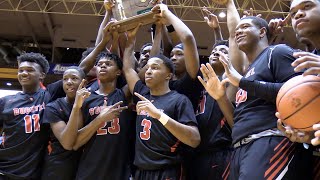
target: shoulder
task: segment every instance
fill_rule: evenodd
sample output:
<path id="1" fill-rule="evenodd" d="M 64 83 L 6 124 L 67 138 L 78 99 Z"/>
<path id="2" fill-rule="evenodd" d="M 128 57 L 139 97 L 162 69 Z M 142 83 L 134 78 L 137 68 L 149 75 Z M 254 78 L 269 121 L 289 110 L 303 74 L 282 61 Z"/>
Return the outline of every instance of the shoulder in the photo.
<path id="1" fill-rule="evenodd" d="M 293 50 L 294 52 L 293 48 L 290 47 L 290 46 L 283 44 L 279 44 L 277 45 L 269 46 L 269 50 L 271 54 L 271 55 L 277 57 L 275 56 L 286 54 L 291 54 L 292 56 Z"/>

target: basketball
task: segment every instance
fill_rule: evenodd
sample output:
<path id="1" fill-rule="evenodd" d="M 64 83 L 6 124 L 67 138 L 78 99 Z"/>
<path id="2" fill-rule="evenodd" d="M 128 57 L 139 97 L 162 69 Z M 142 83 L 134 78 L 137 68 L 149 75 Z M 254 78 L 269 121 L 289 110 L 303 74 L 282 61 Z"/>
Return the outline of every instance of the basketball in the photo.
<path id="1" fill-rule="evenodd" d="M 213 2 L 220 5 L 224 5 L 229 1 L 227 0 L 212 0 L 212 2 Z"/>
<path id="2" fill-rule="evenodd" d="M 305 76 L 300 75 L 293 78 L 289 80 L 283 85 L 278 93 L 276 101 L 277 109 L 280 114 L 282 120 L 284 124 L 288 125 L 295 129 L 303 131 L 313 131 L 312 126 L 315 124 L 320 123 L 320 77 L 311 75 Z"/>

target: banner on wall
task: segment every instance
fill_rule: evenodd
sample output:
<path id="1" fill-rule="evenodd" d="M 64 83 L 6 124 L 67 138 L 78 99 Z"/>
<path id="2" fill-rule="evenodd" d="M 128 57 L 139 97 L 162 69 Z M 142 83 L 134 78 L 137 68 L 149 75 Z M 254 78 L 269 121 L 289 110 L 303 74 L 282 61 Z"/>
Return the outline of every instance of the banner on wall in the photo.
<path id="1" fill-rule="evenodd" d="M 66 69 L 68 69 L 68 67 L 73 66 L 78 66 L 74 64 L 50 64 L 50 68 L 48 74 L 63 74 Z"/>

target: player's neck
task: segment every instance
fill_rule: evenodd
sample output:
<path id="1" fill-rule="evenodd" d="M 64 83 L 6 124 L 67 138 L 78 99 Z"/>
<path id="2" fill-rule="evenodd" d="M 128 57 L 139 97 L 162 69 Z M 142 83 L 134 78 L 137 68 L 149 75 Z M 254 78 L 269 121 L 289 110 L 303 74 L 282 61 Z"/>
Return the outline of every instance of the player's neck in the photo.
<path id="1" fill-rule="evenodd" d="M 68 102 L 70 104 L 74 104 L 75 98 L 76 97 L 70 97 L 66 96 L 65 98 L 66 102 Z"/>
<path id="2" fill-rule="evenodd" d="M 29 86 L 22 86 L 22 92 L 26 94 L 32 94 L 36 92 L 40 89 L 40 86 L 39 85 L 33 86 L 35 85 L 31 85 Z"/>
<path id="3" fill-rule="evenodd" d="M 171 91 L 169 87 L 169 84 L 165 84 L 167 85 L 158 86 L 150 88 L 150 94 L 154 96 L 160 96 L 165 94 Z"/>
<path id="4" fill-rule="evenodd" d="M 320 50 L 320 35 L 318 36 L 313 38 L 312 43 L 313 46 L 316 50 Z"/>
<path id="5" fill-rule="evenodd" d="M 98 88 L 97 93 L 107 95 L 114 91 L 116 88 L 116 82 L 106 82 L 102 83 L 102 81 L 99 86 L 99 90 Z"/>
<path id="6" fill-rule="evenodd" d="M 245 52 L 247 56 L 248 60 L 250 64 L 254 62 L 259 55 L 260 55 L 263 50 L 269 46 L 268 44 L 263 43 L 259 43 L 257 46 L 249 51 Z"/>

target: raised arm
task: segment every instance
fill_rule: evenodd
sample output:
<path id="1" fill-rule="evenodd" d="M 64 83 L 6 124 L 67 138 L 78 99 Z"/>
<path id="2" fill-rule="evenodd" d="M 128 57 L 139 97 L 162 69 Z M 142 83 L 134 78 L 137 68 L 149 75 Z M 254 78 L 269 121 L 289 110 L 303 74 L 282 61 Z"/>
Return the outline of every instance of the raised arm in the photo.
<path id="1" fill-rule="evenodd" d="M 192 33 L 190 29 L 177 17 L 170 11 L 169 11 L 167 6 L 164 4 L 158 4 L 151 10 L 155 12 L 161 12 L 155 15 L 155 17 L 159 18 L 165 24 L 171 24 L 174 28 L 181 42 L 183 43 L 184 47 L 184 55 L 185 59 L 186 69 L 191 78 L 196 78 L 199 70 L 199 57 L 196 42 Z"/>
<path id="2" fill-rule="evenodd" d="M 223 40 L 223 39 L 220 26 L 219 23 L 219 21 L 216 15 L 212 13 L 205 7 L 202 9 L 206 14 L 206 16 L 204 16 L 204 19 L 208 25 L 213 31 L 214 36 L 215 40 L 215 42 L 220 41 L 218 40 Z"/>
<path id="3" fill-rule="evenodd" d="M 86 74 L 92 69 L 96 62 L 96 58 L 99 54 L 101 51 L 105 50 L 105 48 L 108 42 L 111 38 L 110 32 L 109 30 L 113 22 L 109 22 L 104 29 L 103 38 L 89 55 L 81 62 L 79 66 L 85 73 Z"/>
<path id="4" fill-rule="evenodd" d="M 103 38 L 103 31 L 107 24 L 110 20 L 113 14 L 112 13 L 112 9 L 115 5 L 114 0 L 104 0 L 104 6 L 106 10 L 106 12 L 104 18 L 99 27 L 99 28 L 96 40 L 95 45 L 96 46 L 100 43 Z"/>
<path id="5" fill-rule="evenodd" d="M 133 93 L 134 87 L 136 83 L 139 79 L 139 77 L 136 71 L 135 70 L 135 63 L 134 50 L 135 44 L 136 34 L 140 26 L 140 23 L 134 30 L 128 33 L 128 39 L 124 53 L 123 60 L 123 72 L 125 76 L 127 83 L 128 83 L 128 87 L 131 93 Z"/>

